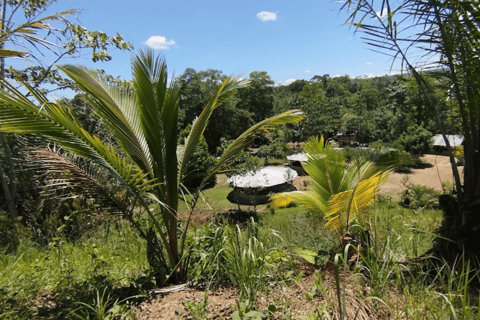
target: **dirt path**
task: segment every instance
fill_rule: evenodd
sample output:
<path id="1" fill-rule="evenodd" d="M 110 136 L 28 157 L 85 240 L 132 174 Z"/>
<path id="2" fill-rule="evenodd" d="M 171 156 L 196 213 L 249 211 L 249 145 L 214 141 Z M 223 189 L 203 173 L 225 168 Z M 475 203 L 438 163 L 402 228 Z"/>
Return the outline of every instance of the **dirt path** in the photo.
<path id="1" fill-rule="evenodd" d="M 426 155 L 421 158 L 424 164 L 418 168 L 412 169 L 410 173 L 400 173 L 394 172 L 390 173 L 387 181 L 381 187 L 380 192 L 384 194 L 395 195 L 405 190 L 406 188 L 402 181 L 408 176 L 408 181 L 412 184 L 421 185 L 438 190 L 442 190 L 442 182 L 448 182 L 453 183 L 454 179 L 453 178 L 451 166 L 448 156 L 438 155 Z M 460 174 L 463 175 L 463 167 L 460 167 Z"/>

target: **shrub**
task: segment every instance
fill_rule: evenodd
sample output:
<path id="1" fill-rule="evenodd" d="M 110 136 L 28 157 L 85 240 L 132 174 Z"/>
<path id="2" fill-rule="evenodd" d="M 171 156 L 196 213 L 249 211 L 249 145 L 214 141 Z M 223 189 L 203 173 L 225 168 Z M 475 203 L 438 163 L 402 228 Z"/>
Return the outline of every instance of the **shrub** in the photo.
<path id="1" fill-rule="evenodd" d="M 267 270 L 269 266 L 268 257 L 272 249 L 265 241 L 267 234 L 263 234 L 259 228 L 258 224 L 252 219 L 243 232 L 238 226 L 226 228 L 224 237 L 223 250 L 221 254 L 224 271 L 232 283 L 239 289 L 240 301 L 245 303 L 248 310 L 255 308 L 257 294 L 266 283 Z"/>
<path id="2" fill-rule="evenodd" d="M 432 133 L 425 129 L 423 126 L 415 125 L 408 127 L 406 131 L 399 136 L 398 142 L 402 147 L 406 151 L 413 155 L 421 155 L 429 151 L 431 147 Z"/>
<path id="3" fill-rule="evenodd" d="M 204 137 L 202 137 L 201 141 L 194 153 L 191 161 L 189 165 L 190 166 L 186 176 L 184 178 L 183 184 L 190 189 L 194 189 L 198 187 L 207 173 L 210 168 L 215 164 L 215 157 L 209 153 L 208 149 L 208 145 Z M 188 125 L 184 130 L 180 132 L 179 137 L 179 141 L 182 146 L 191 130 L 191 125 Z M 207 186 L 214 186 L 216 179 L 215 175 L 208 180 Z"/>
<path id="4" fill-rule="evenodd" d="M 438 199 L 441 193 L 433 189 L 419 185 L 409 185 L 406 190 L 402 193 L 401 200 L 403 205 L 415 210 L 434 209 L 438 207 Z"/>

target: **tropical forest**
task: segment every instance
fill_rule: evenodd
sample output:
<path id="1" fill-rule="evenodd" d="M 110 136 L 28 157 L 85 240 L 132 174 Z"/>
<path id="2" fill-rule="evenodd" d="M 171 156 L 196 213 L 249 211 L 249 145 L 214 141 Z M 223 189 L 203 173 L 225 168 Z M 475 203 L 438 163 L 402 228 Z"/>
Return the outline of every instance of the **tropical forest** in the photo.
<path id="1" fill-rule="evenodd" d="M 185 45 L 158 35 L 139 45 L 115 31 L 97 31 L 95 23 L 81 24 L 82 9 L 56 10 L 55 6 L 67 0 L 0 0 L 0 319 L 198 319 L 319 319 L 351 320 L 384 319 L 480 319 L 480 114 L 480 3 L 475 0 L 357 0 L 328 1 L 336 10 L 328 13 L 374 57 L 388 57 L 392 72 L 370 75 L 306 72 L 304 78 L 281 81 L 267 67 L 246 73 L 222 71 L 222 64 L 202 68 L 185 58 L 185 70 L 166 63 Z M 103 66 L 114 62 L 121 53 L 129 55 L 127 76 L 112 74 Z M 264 11 L 257 14 L 258 24 L 283 22 L 289 15 Z M 124 11 L 111 10 L 115 28 L 121 28 Z"/>

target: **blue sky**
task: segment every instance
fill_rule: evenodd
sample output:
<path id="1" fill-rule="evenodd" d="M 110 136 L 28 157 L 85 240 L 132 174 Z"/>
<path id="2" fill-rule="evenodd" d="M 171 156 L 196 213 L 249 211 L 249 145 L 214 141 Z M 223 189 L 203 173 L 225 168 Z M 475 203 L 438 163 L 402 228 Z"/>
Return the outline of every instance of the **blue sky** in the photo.
<path id="1" fill-rule="evenodd" d="M 196 1 L 188 0 L 162 1 L 60 0 L 50 9 L 57 12 L 71 8 L 84 9 L 79 16 L 80 23 L 89 29 L 101 30 L 110 35 L 120 33 L 138 49 L 145 48 L 149 44 L 164 53 L 170 72 L 180 75 L 188 67 L 198 70 L 217 69 L 226 74 L 240 72 L 246 77 L 251 71 L 266 71 L 276 83 L 287 83 L 295 79 L 309 79 L 315 75 L 327 74 L 331 76 L 348 74 L 354 77 L 365 75 L 382 75 L 390 72 L 390 61 L 388 57 L 371 51 L 349 27 L 343 25 L 346 15 L 337 13 L 341 5 L 331 0 L 295 0 L 272 1 L 262 0 L 226 1 L 210 0 Z M 130 78 L 130 52 L 111 51 L 113 58 L 111 62 L 93 65 L 88 58 L 78 59 L 76 63 L 104 69 L 109 73 L 126 79 Z"/>

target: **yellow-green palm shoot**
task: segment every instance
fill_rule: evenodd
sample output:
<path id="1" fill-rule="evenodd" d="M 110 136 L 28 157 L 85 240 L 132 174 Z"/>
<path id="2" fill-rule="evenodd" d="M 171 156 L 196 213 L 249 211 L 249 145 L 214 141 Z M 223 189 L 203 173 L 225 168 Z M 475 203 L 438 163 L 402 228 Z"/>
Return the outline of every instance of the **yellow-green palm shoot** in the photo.
<path id="1" fill-rule="evenodd" d="M 304 165 L 305 170 L 312 180 L 312 189 L 308 191 L 295 191 L 273 195 L 271 204 L 275 209 L 295 202 L 303 206 L 312 213 L 325 218 L 327 227 L 336 230 L 339 235 L 345 234 L 352 219 L 359 219 L 374 202 L 379 187 L 384 180 L 389 170 L 389 166 L 378 165 L 373 162 L 360 159 L 347 163 L 343 154 L 333 149 L 331 145 L 322 138 L 313 137 L 306 143 L 304 147 L 308 160 Z"/>

